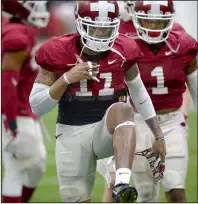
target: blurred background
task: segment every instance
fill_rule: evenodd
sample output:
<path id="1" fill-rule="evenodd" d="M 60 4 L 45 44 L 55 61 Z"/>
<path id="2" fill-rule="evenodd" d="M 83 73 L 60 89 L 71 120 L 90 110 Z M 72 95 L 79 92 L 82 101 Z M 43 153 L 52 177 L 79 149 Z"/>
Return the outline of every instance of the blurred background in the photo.
<path id="1" fill-rule="evenodd" d="M 43 117 L 43 118 L 52 140 L 52 142 L 47 142 L 46 140 L 46 145 L 48 153 L 47 162 L 47 169 L 45 174 L 43 178 L 40 183 L 39 187 L 33 197 L 31 201 L 34 202 L 61 202 L 58 189 L 58 185 L 57 181 L 55 163 L 55 126 L 57 114 L 56 109 Z M 50 23 L 46 28 L 41 30 L 38 36 L 39 44 L 52 37 L 57 36 L 68 33 L 75 32 L 74 13 L 74 7 L 75 1 L 54 1 L 50 0 L 48 3 L 48 7 L 51 13 Z M 186 182 L 187 196 L 188 202 L 198 202 L 197 195 L 197 118 L 193 109 L 192 102 L 188 110 L 190 111 L 189 118 L 189 165 L 187 178 Z M 191 35 L 197 40 L 197 1 L 174 1 L 176 10 L 176 20 L 185 28 L 187 32 Z M 93 193 L 93 202 L 99 202 L 102 200 L 102 196 L 104 188 L 104 180 L 101 176 L 97 175 L 95 186 Z M 165 203 L 165 198 L 161 190 L 161 201 Z M 123 2 L 119 1 L 121 12 L 123 12 L 122 3 Z"/>
<path id="2" fill-rule="evenodd" d="M 59 35 L 72 32 L 75 32 L 74 15 L 74 9 L 75 1 L 54 1 L 50 0 L 49 2 L 48 0 L 48 7 L 51 13 L 51 17 L 50 22 L 47 28 L 43 29 L 41 32 L 41 36 L 44 37 L 50 37 L 55 35 Z M 174 3 L 176 11 L 176 16 L 175 20 L 179 22 L 188 32 L 190 34 L 196 39 L 197 39 L 197 10 L 198 4 L 197 6 L 197 1 L 174 1 Z M 122 14 L 124 14 L 123 3 L 122 1 L 118 1 L 120 7 L 121 13 Z"/>

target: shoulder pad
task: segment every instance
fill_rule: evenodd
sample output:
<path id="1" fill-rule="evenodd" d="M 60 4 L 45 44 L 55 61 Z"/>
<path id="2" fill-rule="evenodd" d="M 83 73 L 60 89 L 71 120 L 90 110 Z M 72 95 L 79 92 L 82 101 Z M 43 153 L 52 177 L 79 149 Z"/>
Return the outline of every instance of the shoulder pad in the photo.
<path id="1" fill-rule="evenodd" d="M 126 59 L 125 64 L 127 64 L 130 66 L 126 68 L 125 66 L 125 69 L 131 68 L 133 64 L 137 62 L 138 60 L 142 59 L 144 55 L 143 54 L 140 50 L 139 46 L 138 45 L 135 41 L 135 40 L 130 37 L 126 36 L 122 34 L 121 33 L 116 41 L 115 46 L 114 48 L 121 53 L 122 53 L 123 57 Z"/>
<path id="2" fill-rule="evenodd" d="M 185 30 L 182 25 L 176 22 L 174 22 L 172 30 L 175 31 L 185 31 Z"/>
<path id="3" fill-rule="evenodd" d="M 186 32 L 185 31 L 181 31 L 178 37 L 178 38 L 180 45 L 179 53 L 182 54 L 197 54 L 198 50 L 198 42 L 191 36 Z"/>
<path id="4" fill-rule="evenodd" d="M 139 47 L 135 41 L 135 40 L 130 37 L 126 36 L 122 34 L 120 34 L 116 44 L 118 45 L 123 54 L 126 59 L 126 60 L 130 60 L 135 58 L 138 57 L 142 58 L 143 55 L 142 52 L 141 52 Z"/>
<path id="5" fill-rule="evenodd" d="M 8 23 L 9 24 L 5 24 L 2 29 L 2 38 L 3 50 L 4 52 L 15 51 L 23 50 L 27 48 L 29 44 L 30 40 L 29 36 L 28 35 L 28 31 L 26 27 L 20 24 L 16 24 L 12 25 Z"/>
<path id="6" fill-rule="evenodd" d="M 72 64 L 76 59 L 74 53 L 72 53 L 72 49 L 73 49 L 75 42 L 74 44 L 75 39 L 74 36 L 70 35 L 62 35 L 64 36 L 54 37 L 44 42 L 38 50 L 37 50 L 35 58 L 38 65 L 40 65 L 42 68 L 52 72 L 59 71 L 64 68 L 65 68 L 67 64 Z"/>

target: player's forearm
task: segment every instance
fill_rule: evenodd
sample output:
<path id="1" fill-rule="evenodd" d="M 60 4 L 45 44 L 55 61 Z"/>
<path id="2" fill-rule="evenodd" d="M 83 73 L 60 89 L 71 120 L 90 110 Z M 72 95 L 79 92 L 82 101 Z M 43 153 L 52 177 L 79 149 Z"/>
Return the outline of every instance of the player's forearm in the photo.
<path id="1" fill-rule="evenodd" d="M 2 74 L 2 106 L 3 114 L 5 115 L 8 122 L 8 125 L 11 130 L 15 130 L 17 128 L 17 124 L 16 119 L 18 111 L 18 102 L 17 89 L 17 85 L 19 78 L 19 72 L 17 71 L 3 71 Z"/>
<path id="2" fill-rule="evenodd" d="M 155 137 L 155 139 L 163 138 L 163 134 L 159 125 L 159 123 L 157 117 L 158 116 L 154 116 L 154 117 L 144 121 L 146 122 L 146 123 L 152 132 Z"/>
<path id="3" fill-rule="evenodd" d="M 65 81 L 64 77 L 62 76 L 52 85 L 51 86 L 49 92 L 50 96 L 55 100 L 60 100 L 62 96 L 66 90 L 68 85 Z"/>
<path id="4" fill-rule="evenodd" d="M 153 133 L 156 138 L 158 137 L 162 137 L 162 132 L 159 126 L 155 111 L 150 97 L 143 83 L 139 74 L 138 75 L 134 80 L 130 81 L 126 81 L 126 83 L 128 87 L 130 95 L 135 106 L 137 110 L 143 117 L 145 121 Z"/>
<path id="5" fill-rule="evenodd" d="M 187 76 L 187 82 L 188 88 L 190 92 L 195 108 L 197 114 L 197 70 L 195 70 L 195 71 L 188 75 Z"/>
<path id="6" fill-rule="evenodd" d="M 136 78 L 130 81 L 125 81 L 127 86 L 132 100 L 135 106 L 135 107 L 139 113 L 143 116 L 144 120 L 147 120 L 156 116 L 156 112 L 155 111 L 150 97 L 141 79 L 140 74 L 138 74 Z"/>

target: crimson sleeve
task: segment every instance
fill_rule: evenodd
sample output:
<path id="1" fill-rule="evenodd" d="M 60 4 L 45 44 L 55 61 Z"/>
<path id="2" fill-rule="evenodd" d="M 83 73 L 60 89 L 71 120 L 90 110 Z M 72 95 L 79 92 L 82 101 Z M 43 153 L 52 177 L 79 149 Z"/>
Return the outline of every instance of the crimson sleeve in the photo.
<path id="1" fill-rule="evenodd" d="M 6 117 L 8 121 L 9 127 L 11 130 L 16 129 L 16 118 L 18 110 L 18 102 L 17 89 L 17 85 L 19 80 L 20 72 L 16 71 L 3 71 L 2 74 L 2 112 Z"/>
<path id="2" fill-rule="evenodd" d="M 144 55 L 143 54 L 140 50 L 140 49 L 136 42 L 133 39 L 134 43 L 130 43 L 132 44 L 128 46 L 132 46 L 125 56 L 126 56 L 126 61 L 123 66 L 125 71 L 126 71 L 132 68 L 133 65 L 137 62 L 142 59 Z"/>
<path id="3" fill-rule="evenodd" d="M 192 62 L 192 60 L 196 58 L 198 51 L 198 42 L 191 36 L 186 32 L 181 32 L 180 37 L 179 35 L 179 39 L 181 46 L 180 50 L 179 50 L 182 57 L 183 58 L 181 58 L 183 62 L 186 67 Z"/>
<path id="4" fill-rule="evenodd" d="M 3 47 L 3 51 L 6 52 L 13 52 L 21 50 L 23 50 L 27 49 L 27 48 L 29 44 L 29 40 L 27 34 L 17 31 L 15 33 L 9 32 L 11 33 L 7 33 L 3 38 L 2 41 Z"/>

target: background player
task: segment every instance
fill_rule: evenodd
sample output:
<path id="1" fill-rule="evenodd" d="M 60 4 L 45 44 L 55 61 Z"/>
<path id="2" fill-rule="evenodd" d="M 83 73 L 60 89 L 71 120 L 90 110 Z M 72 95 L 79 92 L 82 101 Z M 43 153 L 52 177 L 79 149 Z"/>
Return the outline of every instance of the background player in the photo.
<path id="1" fill-rule="evenodd" d="M 144 54 L 144 58 L 137 63 L 144 83 L 151 97 L 158 115 L 161 127 L 165 135 L 165 140 L 167 147 L 166 164 L 164 185 L 167 199 L 170 202 L 186 202 L 185 190 L 185 180 L 187 169 L 188 159 L 187 140 L 188 128 L 180 109 L 182 102 L 182 94 L 185 90 L 186 81 L 196 109 L 197 107 L 197 62 L 196 57 L 198 49 L 197 42 L 182 29 L 168 33 L 171 29 L 173 25 L 174 10 L 172 1 L 165 1 L 162 6 L 158 1 L 156 4 L 142 1 L 135 2 L 134 21 L 137 34 L 132 33 L 125 31 L 135 39 Z M 154 183 L 154 179 L 149 166 L 145 158 L 141 156 L 135 156 L 132 172 L 135 184 L 138 190 L 139 196 L 137 201 L 142 202 L 157 202 L 159 198 L 159 185 Z M 151 147 L 151 141 L 149 141 L 150 133 L 144 122 L 139 114 L 135 114 L 137 141 L 136 151 L 140 152 Z M 112 163 L 108 164 L 107 161 L 99 162 L 99 172 L 105 177 L 109 176 L 102 166 L 106 163 L 105 169 L 109 168 L 109 171 L 114 171 L 112 167 Z M 160 8 L 163 15 L 158 14 L 159 20 L 154 20 L 152 13 L 146 16 L 151 8 Z M 111 202 L 111 189 L 106 188 L 104 196 L 104 202 Z M 169 23 L 165 18 L 165 11 L 170 12 Z M 115 178 L 112 172 L 112 184 Z M 166 3 L 170 3 L 167 8 Z M 128 29 L 132 31 L 134 27 Z M 122 33 L 122 25 L 120 29 Z M 178 63 L 179 60 L 183 63 Z M 180 47 L 176 49 L 179 45 Z"/>
<path id="2" fill-rule="evenodd" d="M 37 28 L 45 27 L 48 24 L 49 14 L 46 8 L 46 1 L 3 1 L 3 11 L 7 12 L 9 18 L 4 20 L 2 27 L 2 114 L 3 114 L 2 118 L 4 123 L 2 126 L 3 160 L 4 164 L 4 176 L 2 190 L 3 197 L 1 201 L 10 203 L 15 202 L 28 202 L 39 182 L 45 170 L 45 166 L 46 152 L 40 127 L 36 116 L 32 112 L 29 103 L 29 95 L 34 81 L 38 73 L 38 66 L 33 58 L 36 44 L 36 40 Z"/>
<path id="3" fill-rule="evenodd" d="M 37 115 L 42 115 L 52 110 L 58 102 L 59 105 L 56 129 L 56 163 L 60 194 L 64 202 L 75 202 L 90 201 L 92 189 L 94 184 L 96 168 L 96 160 L 110 156 L 115 152 L 116 166 L 116 181 L 113 193 L 115 202 L 134 202 L 136 198 L 136 190 L 128 184 L 130 180 L 132 163 L 135 147 L 135 138 L 132 109 L 127 103 L 119 102 L 126 100 L 125 86 L 124 79 L 128 82 L 129 89 L 132 90 L 132 97 L 134 103 L 144 118 L 156 137 L 156 141 L 154 144 L 154 150 L 158 153 L 164 162 L 165 150 L 163 138 L 152 104 L 147 92 L 140 79 L 138 70 L 135 64 L 142 56 L 135 42 L 131 39 L 123 35 L 118 38 L 118 30 L 120 22 L 118 18 L 119 14 L 118 6 L 116 1 L 79 1 L 76 5 L 75 16 L 76 14 L 76 25 L 78 33 L 53 38 L 45 42 L 39 49 L 36 54 L 36 61 L 42 68 L 34 84 L 30 97 L 30 101 L 33 112 Z"/>
<path id="4" fill-rule="evenodd" d="M 121 12 L 121 22 L 119 32 L 123 34 L 128 35 L 128 33 L 132 33 L 136 32 L 135 28 L 133 24 L 132 17 L 133 19 L 134 11 L 135 1 L 119 1 L 119 5 Z M 181 108 L 183 112 L 186 119 L 187 121 L 188 117 L 188 113 L 190 101 L 190 94 L 187 86 L 186 89 L 184 93 L 183 94 L 183 102 Z M 182 25 L 177 22 L 174 21 L 173 25 L 172 30 L 179 31 L 185 30 Z"/>

